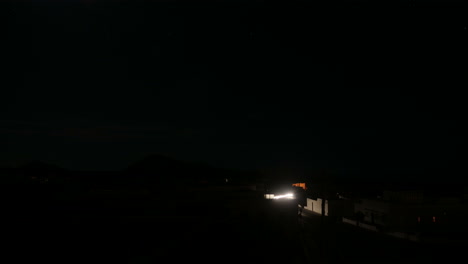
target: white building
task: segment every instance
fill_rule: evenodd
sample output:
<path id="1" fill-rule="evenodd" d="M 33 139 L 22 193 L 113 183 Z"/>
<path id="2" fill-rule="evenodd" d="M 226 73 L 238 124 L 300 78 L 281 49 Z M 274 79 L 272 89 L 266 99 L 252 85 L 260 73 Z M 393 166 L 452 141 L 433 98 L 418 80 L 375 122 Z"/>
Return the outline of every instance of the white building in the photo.
<path id="1" fill-rule="evenodd" d="M 350 210 L 345 210 L 345 206 L 347 202 L 348 203 L 352 206 L 351 201 L 339 200 L 325 200 L 325 210 L 324 215 L 327 216 L 337 217 L 341 217 L 347 213 L 345 212 Z M 322 214 L 322 204 L 323 200 L 324 199 L 320 198 L 315 199 L 307 198 L 307 206 L 303 208 L 319 214 Z"/>
<path id="2" fill-rule="evenodd" d="M 315 199 L 307 198 L 307 206 L 304 208 L 306 209 L 314 212 L 320 214 L 322 214 L 322 201 L 324 201 L 320 198 Z M 328 200 L 325 200 L 325 215 L 328 216 Z"/>

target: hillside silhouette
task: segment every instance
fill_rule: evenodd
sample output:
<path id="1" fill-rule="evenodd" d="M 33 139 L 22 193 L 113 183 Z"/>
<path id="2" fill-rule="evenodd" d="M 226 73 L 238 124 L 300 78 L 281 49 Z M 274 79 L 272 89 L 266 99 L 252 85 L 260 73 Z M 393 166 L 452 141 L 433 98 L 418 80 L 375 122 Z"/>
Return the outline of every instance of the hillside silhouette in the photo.
<path id="1" fill-rule="evenodd" d="M 259 176 L 254 172 L 247 172 L 233 169 L 213 167 L 211 165 L 199 162 L 192 162 L 184 161 L 158 154 L 151 154 L 132 164 L 122 171 L 122 176 L 132 180 L 137 179 L 143 180 L 149 183 L 157 184 L 172 183 L 181 183 L 196 184 L 205 183 L 216 184 L 225 183 L 226 180 L 234 183 L 237 182 L 239 183 L 249 179 L 253 180 Z"/>

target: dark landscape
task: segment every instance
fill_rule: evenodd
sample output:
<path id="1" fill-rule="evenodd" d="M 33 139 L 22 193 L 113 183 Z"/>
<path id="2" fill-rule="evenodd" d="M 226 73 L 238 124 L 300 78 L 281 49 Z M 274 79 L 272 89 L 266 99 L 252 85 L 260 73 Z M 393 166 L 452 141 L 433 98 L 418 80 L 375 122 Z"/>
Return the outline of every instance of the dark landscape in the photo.
<path id="1" fill-rule="evenodd" d="M 2 263 L 331 263 L 462 263 L 468 247 L 468 197 L 465 112 L 467 25 L 463 1 L 413 0 L 383 1 L 263 1 L 259 0 L 181 1 L 27 0 L 0 2 L 1 35 L 0 163 Z"/>

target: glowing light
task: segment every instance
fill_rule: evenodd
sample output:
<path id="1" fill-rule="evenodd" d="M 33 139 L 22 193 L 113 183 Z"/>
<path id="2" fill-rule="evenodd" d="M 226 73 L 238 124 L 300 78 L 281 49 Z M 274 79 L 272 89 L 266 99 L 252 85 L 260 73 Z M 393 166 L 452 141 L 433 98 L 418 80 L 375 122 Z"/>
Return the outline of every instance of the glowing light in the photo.
<path id="1" fill-rule="evenodd" d="M 289 194 L 282 195 L 274 196 L 274 199 L 280 199 L 284 198 L 293 199 L 294 197 L 295 196 L 291 193 L 287 193 Z"/>
<path id="2" fill-rule="evenodd" d="M 433 218 L 432 217 L 434 224 L 436 221 L 436 217 L 434 215 Z"/>
<path id="3" fill-rule="evenodd" d="M 295 183 L 291 185 L 293 186 L 303 188 L 304 190 L 308 189 L 306 187 L 306 184 L 304 183 Z"/>

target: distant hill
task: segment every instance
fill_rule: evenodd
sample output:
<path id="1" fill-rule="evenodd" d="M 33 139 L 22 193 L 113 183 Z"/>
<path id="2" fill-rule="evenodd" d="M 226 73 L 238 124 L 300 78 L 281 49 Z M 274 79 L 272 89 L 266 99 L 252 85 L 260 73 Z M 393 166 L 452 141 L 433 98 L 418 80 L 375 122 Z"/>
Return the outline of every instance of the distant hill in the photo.
<path id="1" fill-rule="evenodd" d="M 127 167 L 123 172 L 129 178 L 135 178 L 139 179 L 144 178 L 146 182 L 157 183 L 185 182 L 188 183 L 212 183 L 216 184 L 225 183 L 226 179 L 232 184 L 253 181 L 261 177 L 257 173 L 249 171 L 243 171 L 234 169 L 222 168 L 217 168 L 205 163 L 184 161 L 157 154 L 153 154 L 142 159 Z"/>
<path id="2" fill-rule="evenodd" d="M 51 163 L 44 162 L 39 160 L 31 160 L 20 164 L 14 167 L 0 169 L 0 175 L 3 175 L 4 180 L 9 179 L 26 179 L 30 180 L 37 177 L 42 177 L 41 179 L 48 179 L 49 183 L 63 182 L 87 186 L 132 186 L 136 187 L 149 185 L 154 186 L 169 186 L 166 184 L 224 184 L 228 182 L 231 184 L 252 182 L 260 178 L 259 174 L 255 172 L 224 168 L 217 168 L 205 163 L 185 161 L 157 154 L 153 154 L 143 158 L 120 171 L 83 171 L 69 170 Z"/>
<path id="3" fill-rule="evenodd" d="M 212 167 L 207 164 L 190 162 L 178 160 L 170 157 L 156 154 L 152 154 L 129 166 L 124 170 L 124 174 L 134 177 L 144 177 L 151 182 L 165 182 L 184 181 L 195 182 L 199 181 L 220 182 L 224 179 L 229 172 L 227 169 L 221 169 Z"/>
<path id="4" fill-rule="evenodd" d="M 16 167 L 18 168 L 18 169 L 27 171 L 48 172 L 64 172 L 69 171 L 66 169 L 61 167 L 54 164 L 44 162 L 37 160 L 32 161 L 26 162 Z"/>
<path id="5" fill-rule="evenodd" d="M 70 171 L 54 164 L 44 162 L 37 160 L 32 161 L 23 162 L 14 167 L 4 168 L 0 168 L 0 179 L 3 183 L 14 184 L 19 184 L 40 183 L 38 182 L 51 184 L 64 183 L 69 175 Z"/>

